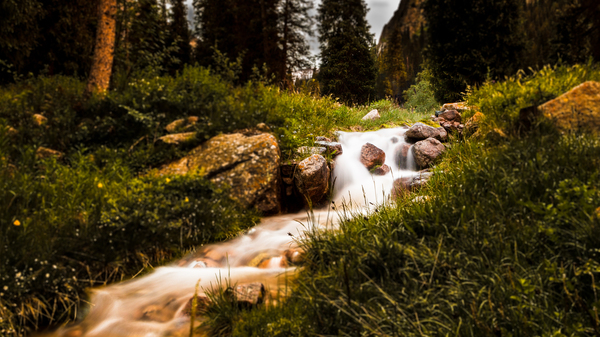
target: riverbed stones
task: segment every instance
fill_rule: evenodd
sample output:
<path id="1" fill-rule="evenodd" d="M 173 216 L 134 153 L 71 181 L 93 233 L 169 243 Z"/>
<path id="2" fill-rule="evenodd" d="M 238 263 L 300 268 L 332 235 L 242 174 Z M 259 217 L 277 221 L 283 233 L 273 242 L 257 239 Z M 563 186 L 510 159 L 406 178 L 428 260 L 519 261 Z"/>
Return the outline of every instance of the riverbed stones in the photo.
<path id="1" fill-rule="evenodd" d="M 377 109 L 373 109 L 362 118 L 362 120 L 375 120 L 380 119 L 380 115 Z"/>
<path id="2" fill-rule="evenodd" d="M 158 170 L 157 175 L 178 174 L 186 174 L 190 172 L 199 172 L 213 182 L 220 186 L 225 185 L 230 187 L 230 196 L 248 208 L 256 206 L 259 210 L 265 213 L 278 213 L 280 209 L 279 192 L 279 169 L 280 155 L 279 146 L 276 139 L 273 135 L 265 133 L 251 136 L 236 133 L 216 136 L 194 149 L 187 155 L 179 160 L 165 166 Z"/>
<path id="3" fill-rule="evenodd" d="M 447 132 L 442 128 L 435 128 L 431 126 L 418 122 L 409 128 L 405 133 L 405 140 L 408 142 L 414 142 L 427 139 L 428 138 L 435 138 L 441 141 L 447 141 Z"/>
<path id="4" fill-rule="evenodd" d="M 381 176 L 385 175 L 391 171 L 389 170 L 391 170 L 389 166 L 385 164 L 382 165 L 377 167 L 371 170 L 371 172 L 373 175 L 377 175 Z"/>
<path id="5" fill-rule="evenodd" d="M 434 138 L 429 138 L 415 143 L 412 149 L 414 157 L 416 163 L 419 168 L 426 168 L 434 164 L 437 158 L 442 154 L 445 149 L 445 147 L 441 142 Z"/>
<path id="6" fill-rule="evenodd" d="M 546 118 L 550 119 L 562 132 L 578 132 L 582 131 L 596 134 L 600 134 L 600 82 L 588 81 L 577 86 L 560 96 L 543 104 L 538 107 L 539 112 Z"/>
<path id="7" fill-rule="evenodd" d="M 456 122 L 460 123 L 462 117 L 460 113 L 456 110 L 446 110 L 439 114 L 438 117 L 439 118 L 443 119 L 450 122 Z"/>
<path id="8" fill-rule="evenodd" d="M 240 307 L 247 308 L 251 308 L 255 306 L 264 302 L 265 295 L 266 293 L 264 285 L 261 283 L 250 283 L 248 284 L 241 284 L 229 289 L 229 290 Z"/>
<path id="9" fill-rule="evenodd" d="M 342 154 L 343 152 L 342 146 L 341 143 L 328 141 L 316 141 L 315 144 L 321 147 L 327 148 L 326 149 L 326 154 L 335 157 Z"/>
<path id="10" fill-rule="evenodd" d="M 380 149 L 371 143 L 367 143 L 362 146 L 361 150 L 360 159 L 361 163 L 369 170 L 373 169 L 384 164 L 386 156 L 384 151 Z"/>
<path id="11" fill-rule="evenodd" d="M 298 164 L 294 173 L 294 178 L 296 186 L 300 192 L 305 197 L 305 201 L 314 205 L 319 203 L 327 193 L 329 188 L 329 184 L 330 170 L 324 157 L 318 154 L 314 154 L 298 163 Z"/>
<path id="12" fill-rule="evenodd" d="M 431 172 L 421 171 L 418 176 L 408 177 L 404 177 L 398 178 L 394 180 L 391 195 L 392 198 L 395 199 L 402 196 L 407 193 L 417 190 L 425 185 L 432 176 Z"/>

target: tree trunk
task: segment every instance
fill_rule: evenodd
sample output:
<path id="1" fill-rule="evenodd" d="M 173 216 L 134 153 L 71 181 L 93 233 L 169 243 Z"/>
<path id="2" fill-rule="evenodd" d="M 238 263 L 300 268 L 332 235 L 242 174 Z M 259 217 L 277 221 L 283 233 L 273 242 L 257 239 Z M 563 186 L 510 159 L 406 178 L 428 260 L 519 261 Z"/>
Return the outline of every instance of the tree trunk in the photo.
<path id="1" fill-rule="evenodd" d="M 99 18 L 93 59 L 86 90 L 86 96 L 94 92 L 99 93 L 104 93 L 108 90 L 112 69 L 114 54 L 116 31 L 117 0 L 100 0 L 99 5 Z"/>

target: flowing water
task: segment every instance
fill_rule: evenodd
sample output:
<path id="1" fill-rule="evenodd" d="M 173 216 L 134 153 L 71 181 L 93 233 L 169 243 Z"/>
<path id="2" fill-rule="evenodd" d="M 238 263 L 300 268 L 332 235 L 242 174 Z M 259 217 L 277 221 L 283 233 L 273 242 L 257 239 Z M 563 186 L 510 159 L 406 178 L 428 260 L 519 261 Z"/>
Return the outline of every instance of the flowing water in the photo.
<path id="1" fill-rule="evenodd" d="M 209 290 L 229 284 L 262 283 L 267 290 L 266 297 L 285 290 L 288 278 L 293 276 L 296 270 L 295 263 L 301 261 L 302 253 L 298 248 L 298 242 L 307 230 L 334 230 L 340 217 L 335 208 L 342 204 L 356 212 L 369 212 L 370 207 L 385 202 L 389 197 L 395 179 L 417 175 L 414 162 L 409 156 L 404 168 L 399 167 L 397 155 L 404 143 L 404 133 L 406 129 L 396 128 L 362 133 L 340 133 L 337 137 L 343 148 L 343 154 L 335 158 L 333 206 L 310 213 L 288 214 L 264 218 L 260 224 L 234 240 L 202 247 L 198 252 L 168 266 L 158 268 L 149 275 L 132 280 L 92 290 L 91 303 L 83 320 L 75 325 L 62 328 L 54 333 L 58 336 L 82 336 L 89 337 L 112 336 L 189 336 L 190 324 L 190 301 L 197 289 L 199 296 Z M 371 143 L 386 152 L 386 164 L 392 169 L 385 176 L 374 176 L 360 162 L 361 147 L 367 143 Z"/>

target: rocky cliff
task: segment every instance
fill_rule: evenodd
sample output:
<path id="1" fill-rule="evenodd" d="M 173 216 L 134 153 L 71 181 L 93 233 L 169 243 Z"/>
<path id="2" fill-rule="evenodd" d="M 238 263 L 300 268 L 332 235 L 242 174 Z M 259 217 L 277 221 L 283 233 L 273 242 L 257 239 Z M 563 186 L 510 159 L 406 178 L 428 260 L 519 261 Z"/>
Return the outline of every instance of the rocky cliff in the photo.
<path id="1" fill-rule="evenodd" d="M 422 53 L 427 41 L 426 40 L 425 28 L 426 24 L 423 12 L 423 5 L 426 0 L 401 0 L 398 8 L 395 12 L 391 20 L 384 26 L 380 40 L 378 44 L 378 56 L 385 55 L 386 52 L 392 52 L 396 53 L 399 49 L 402 55 L 402 59 L 406 73 L 405 81 L 400 87 L 400 91 L 404 90 L 413 83 L 417 73 L 420 71 L 420 67 L 423 60 Z"/>

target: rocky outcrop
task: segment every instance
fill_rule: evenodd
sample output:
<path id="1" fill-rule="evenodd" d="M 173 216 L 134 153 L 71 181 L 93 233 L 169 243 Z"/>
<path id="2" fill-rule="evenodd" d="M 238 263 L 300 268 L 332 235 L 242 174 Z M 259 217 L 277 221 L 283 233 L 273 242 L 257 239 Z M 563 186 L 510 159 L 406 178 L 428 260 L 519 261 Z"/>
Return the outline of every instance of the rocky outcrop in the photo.
<path id="1" fill-rule="evenodd" d="M 375 168 L 384 164 L 386 155 L 385 156 L 385 152 L 374 145 L 370 143 L 367 143 L 362 146 L 361 151 L 360 161 L 366 168 L 370 170 Z"/>
<path id="2" fill-rule="evenodd" d="M 280 152 L 276 138 L 270 134 L 260 134 L 253 136 L 247 136 L 237 133 L 216 136 L 193 150 L 185 157 L 158 170 L 157 174 L 161 175 L 170 174 L 185 174 L 191 171 L 201 172 L 207 178 L 219 185 L 226 185 L 231 187 L 231 197 L 247 207 L 255 207 L 266 213 L 276 213 L 280 211 L 279 190 L 279 174 Z"/>
<path id="3" fill-rule="evenodd" d="M 330 171 L 325 158 L 320 155 L 315 154 L 299 162 L 293 175 L 297 189 L 304 195 L 306 202 L 309 202 L 313 205 L 318 204 L 326 195 L 329 189 L 329 183 Z"/>
<path id="4" fill-rule="evenodd" d="M 372 110 L 361 119 L 363 120 L 375 120 L 380 119 L 380 115 L 377 109 L 374 109 Z"/>
<path id="5" fill-rule="evenodd" d="M 443 128 L 435 128 L 425 124 L 418 122 L 409 128 L 405 133 L 405 140 L 408 142 L 414 142 L 422 140 L 429 138 L 434 138 L 440 141 L 447 141 L 447 131 Z"/>
<path id="6" fill-rule="evenodd" d="M 442 154 L 445 149 L 444 145 L 436 139 L 432 138 L 428 138 L 428 139 L 415 143 L 412 149 L 416 164 L 420 168 L 426 168 L 434 164 L 437 158 Z"/>
<path id="7" fill-rule="evenodd" d="M 543 104 L 538 107 L 539 112 L 546 118 L 552 120 L 559 129 L 564 132 L 578 132 L 582 131 L 596 134 L 600 134 L 600 82 L 589 81 L 575 87 L 566 93 L 554 99 Z"/>

